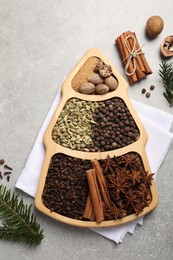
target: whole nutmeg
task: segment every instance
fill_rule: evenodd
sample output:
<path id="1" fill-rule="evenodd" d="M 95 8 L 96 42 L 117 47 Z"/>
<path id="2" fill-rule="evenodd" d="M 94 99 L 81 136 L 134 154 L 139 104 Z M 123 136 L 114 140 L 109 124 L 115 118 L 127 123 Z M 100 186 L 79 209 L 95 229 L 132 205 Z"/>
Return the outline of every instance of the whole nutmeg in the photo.
<path id="1" fill-rule="evenodd" d="M 98 84 L 95 88 L 96 93 L 100 95 L 102 95 L 108 93 L 109 89 L 107 85 L 105 84 Z"/>
<path id="2" fill-rule="evenodd" d="M 104 65 L 103 61 L 100 59 L 97 64 L 94 70 L 95 72 L 99 72 L 99 68 Z"/>
<path id="3" fill-rule="evenodd" d="M 95 85 L 94 84 L 89 82 L 86 82 L 82 84 L 79 89 L 80 93 L 85 94 L 93 94 L 95 91 Z"/>
<path id="4" fill-rule="evenodd" d="M 151 16 L 147 21 L 146 26 L 146 30 L 147 34 L 151 37 L 155 37 L 156 36 L 162 32 L 164 26 L 164 22 L 160 16 Z"/>
<path id="5" fill-rule="evenodd" d="M 117 89 L 118 85 L 118 81 L 116 80 L 117 79 L 112 76 L 110 76 L 105 79 L 105 83 L 109 88 L 110 91 L 113 91 Z"/>
<path id="6" fill-rule="evenodd" d="M 88 81 L 96 85 L 104 83 L 103 82 L 103 80 L 101 76 L 97 73 L 93 73 L 89 78 Z"/>

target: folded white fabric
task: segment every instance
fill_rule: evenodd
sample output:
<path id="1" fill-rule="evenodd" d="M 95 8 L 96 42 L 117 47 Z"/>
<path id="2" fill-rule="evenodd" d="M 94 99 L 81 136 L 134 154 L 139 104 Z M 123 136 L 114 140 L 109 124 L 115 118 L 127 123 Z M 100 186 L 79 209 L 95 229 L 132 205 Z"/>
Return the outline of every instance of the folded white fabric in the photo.
<path id="1" fill-rule="evenodd" d="M 167 113 L 155 108 L 143 104 L 138 102 L 132 101 L 133 104 L 148 134 L 148 141 L 146 146 L 146 150 L 152 172 L 154 172 L 156 177 L 157 172 L 171 144 L 173 134 L 169 132 L 173 121 L 173 115 Z M 45 153 L 45 149 L 43 143 L 43 136 L 46 129 L 59 103 L 61 96 L 60 87 L 53 102 L 42 126 L 35 141 L 34 145 L 26 162 L 25 166 L 22 171 L 18 179 L 16 184 L 16 188 L 20 189 L 33 197 L 35 197 L 44 159 Z M 141 225 L 143 224 L 143 217 L 137 220 L 123 225 L 118 227 L 102 228 L 92 230 L 116 242 L 117 243 L 121 243 L 123 239 L 127 232 L 133 234 L 135 227 L 137 223 Z"/>

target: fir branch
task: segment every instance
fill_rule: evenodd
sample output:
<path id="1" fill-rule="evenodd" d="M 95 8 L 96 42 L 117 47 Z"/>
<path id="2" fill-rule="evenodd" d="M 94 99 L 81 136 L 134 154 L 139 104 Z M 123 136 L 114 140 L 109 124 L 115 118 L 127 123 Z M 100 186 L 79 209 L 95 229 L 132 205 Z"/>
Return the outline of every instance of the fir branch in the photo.
<path id="1" fill-rule="evenodd" d="M 13 194 L 2 185 L 0 187 L 0 218 L 2 221 L 2 225 L 0 228 L 0 239 L 1 239 L 18 242 L 23 242 L 23 243 L 36 245 L 40 244 L 44 236 L 43 235 L 43 230 L 40 230 L 40 226 L 36 221 L 36 217 L 32 212 L 31 214 L 31 209 L 32 205 L 29 206 L 24 204 L 22 198 L 19 202 L 18 195 Z"/>
<path id="2" fill-rule="evenodd" d="M 170 105 L 172 108 L 173 104 L 173 63 L 167 63 L 167 61 L 163 61 L 161 65 L 160 63 L 160 67 L 161 69 L 159 70 L 159 74 L 162 79 L 165 89 L 165 92 L 163 94 L 167 101 Z"/>

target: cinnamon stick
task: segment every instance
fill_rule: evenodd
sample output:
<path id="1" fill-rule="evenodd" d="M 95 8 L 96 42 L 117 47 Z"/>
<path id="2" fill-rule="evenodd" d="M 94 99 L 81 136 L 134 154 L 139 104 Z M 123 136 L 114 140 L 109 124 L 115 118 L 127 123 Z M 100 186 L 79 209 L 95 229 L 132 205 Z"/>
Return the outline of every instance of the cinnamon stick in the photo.
<path id="1" fill-rule="evenodd" d="M 141 59 L 141 55 L 143 54 L 136 56 L 136 60 L 138 64 L 141 71 L 145 73 L 145 68 Z M 137 43 L 137 39 L 135 33 L 133 32 L 127 31 L 129 32 L 124 33 L 127 35 L 125 36 L 133 35 L 135 38 Z M 132 40 L 133 39 L 129 39 L 130 47 L 132 48 L 133 45 Z M 135 44 L 135 52 L 138 48 L 137 47 L 137 44 Z"/>
<path id="2" fill-rule="evenodd" d="M 143 54 L 139 54 L 141 55 L 138 55 L 135 57 L 136 61 L 136 72 L 138 80 L 142 80 L 142 79 L 146 78 L 145 69 L 140 56 Z M 127 42 L 129 45 L 131 50 L 133 49 L 133 45 L 134 46 L 134 50 L 136 51 L 137 50 L 136 43 L 135 46 L 134 45 L 134 41 L 133 43 L 132 37 L 131 39 L 130 37 L 127 41 Z M 130 35 L 133 35 L 135 37 L 134 33 L 127 32 L 124 33 L 126 38 L 128 36 Z"/>
<path id="3" fill-rule="evenodd" d="M 101 197 L 98 186 L 96 178 L 96 174 L 94 169 L 91 169 L 86 172 L 87 174 L 88 183 L 91 197 L 93 207 L 94 215 L 95 213 L 96 222 L 99 223 L 104 220 L 103 209 Z"/>
<path id="4" fill-rule="evenodd" d="M 99 163 L 96 159 L 92 161 L 93 168 L 95 169 L 96 174 L 99 185 L 100 191 L 104 202 L 106 206 L 110 206 L 111 205 L 111 201 L 109 195 L 109 193 L 107 187 L 106 181 L 103 173 L 102 168 L 101 168 Z"/>
<path id="5" fill-rule="evenodd" d="M 90 193 L 89 191 L 85 207 L 83 214 L 83 218 L 87 219 L 91 221 L 95 220 L 94 212 L 93 209 L 91 197 Z"/>
<path id="6" fill-rule="evenodd" d="M 120 34 L 120 42 L 121 42 L 124 55 L 124 56 L 123 60 L 125 64 L 126 66 L 128 59 L 124 60 L 125 58 L 127 58 L 129 55 L 128 51 L 124 43 L 125 41 L 125 37 L 123 33 L 121 36 Z M 137 79 L 138 81 L 137 76 L 135 71 L 131 76 L 128 76 L 131 78 L 132 82 L 133 83 L 137 81 Z M 134 68 L 131 59 L 129 64 L 128 71 L 130 73 L 132 73 L 132 72 Z"/>
<path id="7" fill-rule="evenodd" d="M 122 44 L 119 37 L 118 37 L 116 41 L 116 44 L 119 50 L 120 54 L 122 58 L 123 61 L 125 59 L 125 55 L 123 49 Z M 128 77 L 131 85 L 132 83 L 133 85 L 133 82 L 131 78 L 132 77 Z"/>
<path id="8" fill-rule="evenodd" d="M 145 70 L 147 75 L 152 74 L 152 71 L 150 67 L 149 66 L 144 54 L 142 54 L 141 57 L 141 59 L 145 68 Z M 140 48 L 140 46 L 135 33 L 134 32 L 134 36 L 136 37 L 136 44 L 137 48 Z"/>
<path id="9" fill-rule="evenodd" d="M 120 40 L 120 37 L 118 37 L 116 41 L 116 44 L 119 50 L 120 54 L 122 58 L 123 61 L 125 58 L 125 54 L 123 49 L 122 44 Z M 129 77 L 130 84 L 133 84 L 132 79 Z"/>

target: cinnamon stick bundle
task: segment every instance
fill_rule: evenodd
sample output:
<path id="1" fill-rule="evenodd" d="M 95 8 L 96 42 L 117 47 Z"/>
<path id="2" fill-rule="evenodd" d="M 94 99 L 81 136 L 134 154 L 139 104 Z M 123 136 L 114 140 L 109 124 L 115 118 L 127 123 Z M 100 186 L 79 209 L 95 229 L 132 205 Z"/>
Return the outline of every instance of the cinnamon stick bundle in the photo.
<path id="1" fill-rule="evenodd" d="M 135 33 L 133 32 L 128 31 L 123 33 L 122 33 L 115 41 L 118 48 L 124 64 L 125 68 L 125 72 L 129 78 L 129 81 L 131 85 L 145 78 L 146 78 L 147 75 L 152 74 L 152 70 L 149 66 L 144 54 L 140 46 Z"/>

